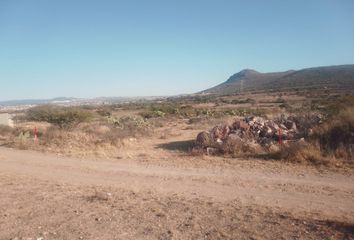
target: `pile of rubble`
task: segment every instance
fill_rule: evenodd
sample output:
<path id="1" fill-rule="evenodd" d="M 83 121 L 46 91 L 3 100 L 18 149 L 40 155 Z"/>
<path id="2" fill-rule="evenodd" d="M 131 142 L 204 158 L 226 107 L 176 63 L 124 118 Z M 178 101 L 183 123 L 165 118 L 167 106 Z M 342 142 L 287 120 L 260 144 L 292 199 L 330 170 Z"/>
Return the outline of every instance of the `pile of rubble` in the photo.
<path id="1" fill-rule="evenodd" d="M 196 141 L 197 146 L 208 151 L 212 151 L 229 149 L 231 145 L 234 149 L 240 151 L 245 147 L 254 151 L 259 150 L 270 150 L 278 148 L 282 144 L 291 141 L 301 141 L 312 134 L 312 128 L 320 123 L 322 119 L 322 115 L 292 116 L 293 115 L 287 116 L 283 115 L 272 120 L 253 116 L 235 120 L 231 125 L 220 125 L 215 127 L 209 132 L 202 132 L 198 134 Z"/>

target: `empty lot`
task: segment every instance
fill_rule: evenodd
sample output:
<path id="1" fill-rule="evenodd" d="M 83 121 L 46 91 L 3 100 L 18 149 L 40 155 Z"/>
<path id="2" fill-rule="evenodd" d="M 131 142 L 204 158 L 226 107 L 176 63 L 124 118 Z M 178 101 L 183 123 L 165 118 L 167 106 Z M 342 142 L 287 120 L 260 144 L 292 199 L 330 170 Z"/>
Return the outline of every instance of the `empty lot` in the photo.
<path id="1" fill-rule="evenodd" d="M 138 158 L 100 159 L 76 159 L 29 151 L 0 148 L 0 176 L 1 192 L 0 209 L 1 213 L 0 224 L 0 239 L 95 239 L 263 239 L 326 239 L 353 239 L 354 209 L 354 178 L 351 170 L 323 170 L 275 162 L 243 160 L 222 161 L 221 159 L 204 158 L 189 164 L 193 160 L 186 156 L 171 155 L 168 161 L 159 161 L 142 156 Z"/>

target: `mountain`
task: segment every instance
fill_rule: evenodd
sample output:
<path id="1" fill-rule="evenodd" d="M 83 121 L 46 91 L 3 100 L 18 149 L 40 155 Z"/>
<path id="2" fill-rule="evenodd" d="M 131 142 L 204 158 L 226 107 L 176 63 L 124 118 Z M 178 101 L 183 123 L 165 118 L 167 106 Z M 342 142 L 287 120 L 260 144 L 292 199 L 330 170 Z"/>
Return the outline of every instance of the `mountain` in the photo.
<path id="1" fill-rule="evenodd" d="M 337 66 L 328 66 L 324 67 L 308 68 L 300 70 L 291 70 L 283 72 L 261 73 L 254 70 L 248 69 L 243 70 L 233 75 L 226 81 L 216 86 L 201 92 L 201 93 L 222 94 L 231 94 L 246 91 L 278 90 L 284 90 L 312 88 L 340 89 L 349 90 L 354 90 L 354 65 L 341 65 Z"/>

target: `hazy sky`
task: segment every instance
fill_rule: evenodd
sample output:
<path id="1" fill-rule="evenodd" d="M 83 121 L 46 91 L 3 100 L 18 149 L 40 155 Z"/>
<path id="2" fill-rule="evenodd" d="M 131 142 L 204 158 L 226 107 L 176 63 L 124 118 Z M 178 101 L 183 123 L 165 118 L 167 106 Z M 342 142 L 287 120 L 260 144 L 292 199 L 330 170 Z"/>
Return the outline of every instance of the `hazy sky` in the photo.
<path id="1" fill-rule="evenodd" d="M 111 0 L 0 0 L 0 100 L 31 98 L 47 98 L 61 96 L 88 97 L 109 96 L 167 95 L 196 92 L 223 82 L 232 74 L 246 68 L 251 68 L 263 72 L 284 70 L 326 65 L 333 65 L 354 63 L 354 0 L 336 0 L 300 1 L 281 0 L 277 1 L 249 0 L 240 1 L 232 0 Z"/>

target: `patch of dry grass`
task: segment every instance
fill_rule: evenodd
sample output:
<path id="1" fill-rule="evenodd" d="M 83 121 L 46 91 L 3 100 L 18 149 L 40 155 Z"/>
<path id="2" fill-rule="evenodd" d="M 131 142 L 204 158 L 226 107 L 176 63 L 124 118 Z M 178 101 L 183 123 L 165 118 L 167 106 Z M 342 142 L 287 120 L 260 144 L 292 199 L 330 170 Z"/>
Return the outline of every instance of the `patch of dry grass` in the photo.
<path id="1" fill-rule="evenodd" d="M 32 129 L 22 128 L 14 129 L 6 127 L 1 127 L 0 131 L 0 135 L 6 134 L 6 141 L 10 143 L 10 146 L 21 149 L 31 149 L 58 153 L 67 155 L 80 156 L 98 155 L 99 156 L 113 156 L 117 150 L 125 144 L 125 139 L 138 138 L 142 138 L 150 136 L 154 130 L 148 123 L 144 124 L 135 118 L 123 117 L 125 118 L 120 119 L 119 125 L 114 124 L 106 120 L 93 122 L 94 121 L 79 124 L 74 128 L 63 128 L 54 124 L 49 127 L 39 129 L 39 139 L 35 142 Z"/>
<path id="2" fill-rule="evenodd" d="M 328 166 L 332 163 L 336 162 L 335 159 L 330 158 L 323 155 L 319 147 L 313 144 L 305 143 L 289 143 L 291 144 L 286 144 L 281 147 L 280 150 L 272 155 L 277 159 L 281 159 L 281 160 L 290 162 L 294 163 L 309 164 L 319 166 L 323 165 Z"/>
<path id="3" fill-rule="evenodd" d="M 328 155 L 333 155 L 339 158 L 346 158 L 349 160 L 353 160 L 354 136 L 354 108 L 348 108 L 341 111 L 335 118 L 321 126 L 315 130 L 314 138 L 318 139 L 320 145 L 321 151 Z"/>
<path id="4" fill-rule="evenodd" d="M 4 125 L 0 125 L 0 135 L 4 136 L 13 135 L 15 130 L 14 128 Z"/>

